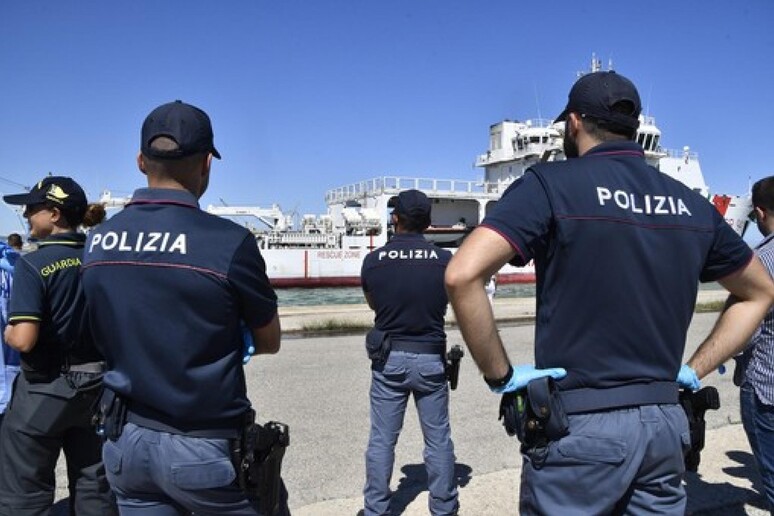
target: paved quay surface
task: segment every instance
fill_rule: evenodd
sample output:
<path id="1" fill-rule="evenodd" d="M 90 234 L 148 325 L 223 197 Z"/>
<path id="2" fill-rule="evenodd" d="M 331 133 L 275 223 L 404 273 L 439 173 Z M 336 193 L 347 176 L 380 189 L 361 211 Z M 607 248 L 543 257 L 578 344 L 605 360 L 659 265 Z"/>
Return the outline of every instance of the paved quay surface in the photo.
<path id="1" fill-rule="evenodd" d="M 364 454 L 368 437 L 368 389 L 370 382 L 369 363 L 363 347 L 363 330 L 344 335 L 314 336 L 299 331 L 306 325 L 332 317 L 370 324 L 372 315 L 365 305 L 344 307 L 284 308 L 280 310 L 285 336 L 282 349 L 278 355 L 254 358 L 246 368 L 249 394 L 259 414 L 259 421 L 276 420 L 290 424 L 291 441 L 282 470 L 289 491 L 292 514 L 304 516 L 354 516 L 362 506 L 362 488 L 364 476 Z M 521 460 L 516 440 L 507 436 L 497 418 L 499 398 L 488 391 L 468 354 L 463 359 L 459 388 L 451 394 L 450 409 L 462 514 L 474 516 L 518 514 L 518 490 Z M 721 395 L 721 410 L 708 412 L 706 444 L 698 474 L 687 474 L 688 514 L 709 515 L 767 515 L 749 447 L 739 419 L 738 390 L 731 382 L 732 364 L 727 375 L 712 374 L 703 383 L 717 386 Z M 422 438 L 415 409 L 410 402 L 396 453 L 393 487 L 397 514 L 427 515 L 427 482 L 422 463 Z M 513 363 L 532 362 L 534 300 L 498 299 L 495 304 L 495 313 L 502 321 L 501 334 Z M 695 315 L 688 337 L 687 355 L 691 353 L 713 326 L 717 313 Z M 66 497 L 66 475 L 59 465 L 57 499 Z M 721 292 L 701 293 L 700 303 L 725 298 Z M 463 344 L 457 329 L 449 328 L 449 345 Z"/>
<path id="2" fill-rule="evenodd" d="M 340 326 L 344 329 L 354 327 L 368 328 L 373 324 L 373 313 L 366 304 L 341 304 L 322 306 L 296 306 L 280 307 L 279 311 L 283 332 L 291 334 L 306 333 L 316 333 L 315 329 L 334 326 Z M 526 323 L 534 321 L 536 309 L 536 298 L 496 298 L 494 305 L 495 318 L 501 323 Z M 697 304 L 725 300 L 727 293 L 723 290 L 699 290 Z M 453 311 L 449 308 L 447 315 L 447 324 L 452 325 L 456 323 Z"/>

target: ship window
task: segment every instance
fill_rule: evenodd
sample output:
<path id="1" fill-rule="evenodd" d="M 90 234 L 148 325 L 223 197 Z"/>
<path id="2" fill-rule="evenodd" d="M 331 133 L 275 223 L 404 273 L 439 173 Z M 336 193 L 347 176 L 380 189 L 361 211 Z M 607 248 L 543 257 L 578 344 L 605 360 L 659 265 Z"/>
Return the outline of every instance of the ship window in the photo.
<path id="1" fill-rule="evenodd" d="M 645 150 L 651 150 L 652 136 L 654 135 L 648 134 L 645 139 L 645 143 L 643 146 Z"/>
<path id="2" fill-rule="evenodd" d="M 659 144 L 660 135 L 655 135 L 654 137 L 653 146 L 654 150 L 658 148 Z"/>
<path id="3" fill-rule="evenodd" d="M 539 143 L 540 141 L 540 137 L 538 136 L 532 136 L 534 137 L 530 137 L 530 143 Z"/>
<path id="4" fill-rule="evenodd" d="M 637 137 L 637 141 L 642 147 L 644 144 L 644 139 L 645 135 L 643 133 L 639 133 Z"/>

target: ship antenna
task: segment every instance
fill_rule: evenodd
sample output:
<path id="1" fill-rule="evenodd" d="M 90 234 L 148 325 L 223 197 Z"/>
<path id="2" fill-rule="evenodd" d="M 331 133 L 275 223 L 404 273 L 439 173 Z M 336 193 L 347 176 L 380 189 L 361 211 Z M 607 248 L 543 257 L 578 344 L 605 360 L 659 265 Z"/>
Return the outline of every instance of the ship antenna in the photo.
<path id="1" fill-rule="evenodd" d="M 592 67 L 591 69 L 592 73 L 597 72 L 601 70 L 601 60 L 596 57 L 596 53 L 592 53 Z"/>
<path id="2" fill-rule="evenodd" d="M 537 108 L 538 120 L 542 120 L 542 116 L 541 114 L 539 98 L 538 93 L 537 84 L 533 82 L 533 86 L 535 97 L 536 104 Z"/>
<path id="3" fill-rule="evenodd" d="M 653 86 L 652 82 L 649 88 L 646 104 L 646 108 L 645 110 L 646 116 L 649 116 L 649 106 L 651 98 Z"/>

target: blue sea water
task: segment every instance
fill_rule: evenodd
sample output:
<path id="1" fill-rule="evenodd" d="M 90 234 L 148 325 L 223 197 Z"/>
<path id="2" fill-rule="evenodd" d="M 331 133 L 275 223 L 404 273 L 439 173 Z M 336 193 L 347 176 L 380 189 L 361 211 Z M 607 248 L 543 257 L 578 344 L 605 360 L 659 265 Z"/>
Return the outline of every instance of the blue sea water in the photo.
<path id="1" fill-rule="evenodd" d="M 347 287 L 345 288 L 325 288 L 303 289 L 299 288 L 277 289 L 278 301 L 280 306 L 305 306 L 343 304 L 363 304 L 365 300 L 361 289 L 357 287 Z M 509 284 L 497 286 L 496 297 L 501 298 L 522 298 L 535 296 L 535 284 Z M 700 289 L 708 289 L 715 290 L 723 288 L 717 283 L 700 284 Z"/>

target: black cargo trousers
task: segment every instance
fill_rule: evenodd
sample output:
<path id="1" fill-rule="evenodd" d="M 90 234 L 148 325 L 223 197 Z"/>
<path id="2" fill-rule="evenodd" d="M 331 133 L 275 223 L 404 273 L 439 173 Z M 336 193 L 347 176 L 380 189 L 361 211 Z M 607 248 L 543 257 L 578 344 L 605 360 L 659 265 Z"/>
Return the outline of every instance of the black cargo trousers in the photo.
<path id="1" fill-rule="evenodd" d="M 30 382 L 22 372 L 18 375 L 13 395 L 0 430 L 0 516 L 47 516 L 55 495 L 55 469 L 61 451 L 65 453 L 68 481 L 70 514 L 80 516 L 117 515 L 114 497 L 107 481 L 101 455 L 102 441 L 96 434 L 92 425 L 93 408 L 101 389 L 102 374 L 75 372 L 59 375 L 49 382 Z"/>

